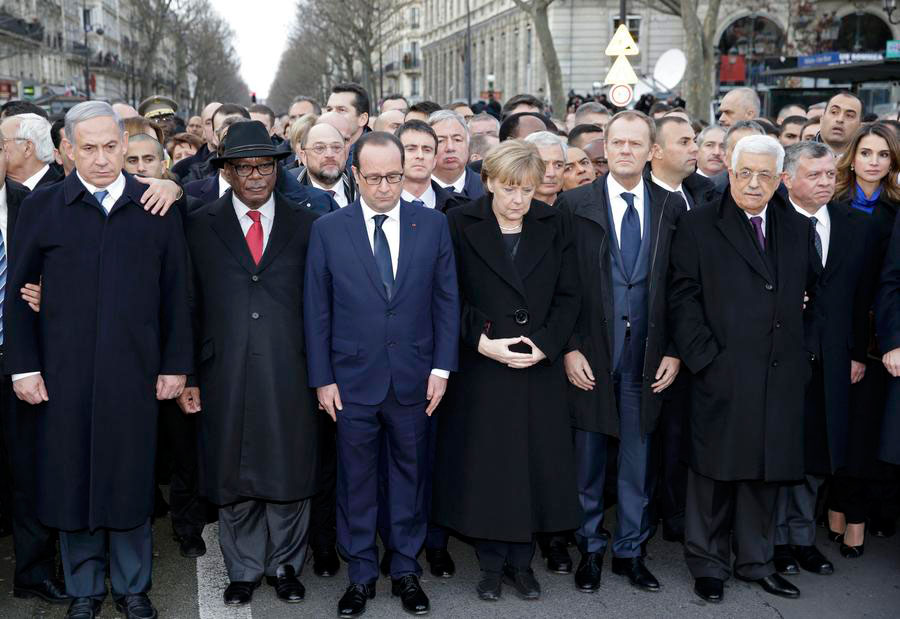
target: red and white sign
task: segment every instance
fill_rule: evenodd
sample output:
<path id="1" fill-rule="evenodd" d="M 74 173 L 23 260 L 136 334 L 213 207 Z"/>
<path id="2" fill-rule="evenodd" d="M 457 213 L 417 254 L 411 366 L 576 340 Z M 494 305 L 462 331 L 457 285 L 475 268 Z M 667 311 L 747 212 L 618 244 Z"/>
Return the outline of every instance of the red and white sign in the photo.
<path id="1" fill-rule="evenodd" d="M 633 100 L 633 90 L 631 86 L 627 84 L 616 84 L 610 87 L 608 98 L 610 102 L 617 107 L 625 107 Z"/>

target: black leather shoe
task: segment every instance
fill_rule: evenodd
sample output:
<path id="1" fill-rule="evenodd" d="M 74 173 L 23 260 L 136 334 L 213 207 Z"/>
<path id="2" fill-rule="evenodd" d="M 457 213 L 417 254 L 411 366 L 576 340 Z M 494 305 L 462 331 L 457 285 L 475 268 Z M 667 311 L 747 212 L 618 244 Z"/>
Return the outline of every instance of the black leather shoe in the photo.
<path id="1" fill-rule="evenodd" d="M 71 600 L 65 591 L 65 583 L 58 579 L 46 579 L 40 583 L 33 585 L 14 585 L 13 593 L 14 597 L 26 599 L 36 597 L 48 602 L 58 604 L 65 603 Z"/>
<path id="2" fill-rule="evenodd" d="M 807 571 L 822 575 L 829 575 L 834 573 L 834 565 L 819 551 L 815 545 L 809 546 L 800 546 L 792 545 L 791 549 L 796 560 L 800 567 Z"/>
<path id="3" fill-rule="evenodd" d="M 363 584 L 350 584 L 346 591 L 340 600 L 338 606 L 338 613 L 340 618 L 350 618 L 359 616 L 365 612 L 366 604 L 367 600 L 374 598 L 376 592 L 374 583 L 369 585 Z"/>
<path id="4" fill-rule="evenodd" d="M 499 600 L 501 596 L 502 580 L 502 575 L 498 573 L 482 571 L 481 576 L 476 589 L 480 599 L 484 601 L 495 601 Z"/>
<path id="5" fill-rule="evenodd" d="M 799 597 L 800 593 L 799 589 L 779 574 L 776 573 L 760 579 L 755 580 L 743 578 L 738 576 L 739 579 L 749 582 L 754 582 L 762 587 L 768 593 L 782 597 L 789 598 L 795 598 Z"/>
<path id="6" fill-rule="evenodd" d="M 540 585 L 534 576 L 534 572 L 531 568 L 523 569 L 516 569 L 506 565 L 503 571 L 503 583 L 513 586 L 519 597 L 525 600 L 536 600 L 540 598 L 541 594 L 541 589 Z"/>
<path id="7" fill-rule="evenodd" d="M 380 571 L 383 576 L 390 576 L 392 557 L 392 552 L 389 550 L 385 550 L 379 567 Z"/>
<path id="8" fill-rule="evenodd" d="M 305 597 L 305 587 L 296 576 L 293 566 L 289 565 L 282 565 L 277 568 L 275 576 L 266 576 L 266 582 L 275 588 L 276 595 L 282 601 L 288 603 L 298 603 L 303 601 Z"/>
<path id="9" fill-rule="evenodd" d="M 646 591 L 655 592 L 660 591 L 660 585 L 658 581 L 646 567 L 642 557 L 624 558 L 619 558 L 613 557 L 612 562 L 612 570 L 614 574 L 626 576 L 632 585 Z"/>
<path id="10" fill-rule="evenodd" d="M 440 578 L 450 578 L 454 576 L 455 572 L 455 564 L 447 548 L 438 548 L 432 549 L 426 548 L 425 555 L 430 567 L 430 571 L 433 576 Z"/>
<path id="11" fill-rule="evenodd" d="M 430 603 L 419 582 L 418 577 L 414 574 L 408 574 L 398 579 L 392 579 L 391 590 L 393 596 L 397 596 L 401 598 L 402 607 L 405 612 L 414 615 L 423 615 L 428 614 L 430 607 Z"/>
<path id="12" fill-rule="evenodd" d="M 572 573 L 573 563 L 568 551 L 566 537 L 554 535 L 550 539 L 545 552 L 542 554 L 546 560 L 547 570 L 553 573 L 562 574 L 568 574 Z"/>
<path id="13" fill-rule="evenodd" d="M 325 551 L 313 551 L 313 570 L 316 575 L 320 577 L 333 577 L 338 573 L 340 566 L 340 560 L 338 554 L 333 547 Z"/>
<path id="14" fill-rule="evenodd" d="M 204 540 L 199 534 L 189 534 L 188 535 L 178 536 L 175 538 L 179 544 L 179 550 L 182 557 L 189 558 L 197 558 L 205 554 L 207 550 Z"/>
<path id="15" fill-rule="evenodd" d="M 66 619 L 95 619 L 99 616 L 102 605 L 102 600 L 98 600 L 91 598 L 74 598 L 71 603 L 66 615 Z"/>
<path id="16" fill-rule="evenodd" d="M 893 520 L 885 518 L 871 518 L 866 531 L 878 537 L 889 538 L 896 534 L 896 522 Z"/>
<path id="17" fill-rule="evenodd" d="M 789 545 L 776 545 L 774 549 L 774 563 L 776 571 L 780 574 L 785 575 L 795 575 L 799 574 L 800 570 L 798 563 L 793 554 Z"/>
<path id="18" fill-rule="evenodd" d="M 599 553 L 584 553 L 576 570 L 574 579 L 576 588 L 580 591 L 589 593 L 593 593 L 599 588 L 601 583 L 603 554 Z"/>
<path id="19" fill-rule="evenodd" d="M 157 619 L 158 614 L 146 593 L 134 594 L 124 596 L 116 600 L 116 609 L 125 615 L 126 619 Z"/>
<path id="20" fill-rule="evenodd" d="M 260 585 L 259 581 L 254 582 L 244 581 L 232 581 L 228 586 L 224 592 L 224 604 L 231 606 L 245 605 L 251 602 L 254 590 Z"/>
<path id="21" fill-rule="evenodd" d="M 712 603 L 720 603 L 723 599 L 724 584 L 722 579 L 708 577 L 700 577 L 695 580 L 694 591 L 697 596 L 706 601 Z"/>

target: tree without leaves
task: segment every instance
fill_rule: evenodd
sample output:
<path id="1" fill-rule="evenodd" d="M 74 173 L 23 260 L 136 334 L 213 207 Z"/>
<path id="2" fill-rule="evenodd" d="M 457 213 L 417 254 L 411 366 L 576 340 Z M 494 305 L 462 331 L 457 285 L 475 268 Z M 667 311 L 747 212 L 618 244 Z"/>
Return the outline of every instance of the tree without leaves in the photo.
<path id="1" fill-rule="evenodd" d="M 566 97 L 563 89 L 562 72 L 550 29 L 548 18 L 548 7 L 555 0 L 513 0 L 516 6 L 529 15 L 534 24 L 535 30 L 541 49 L 541 53 L 548 81 L 551 104 L 556 114 L 564 114 L 566 109 Z"/>

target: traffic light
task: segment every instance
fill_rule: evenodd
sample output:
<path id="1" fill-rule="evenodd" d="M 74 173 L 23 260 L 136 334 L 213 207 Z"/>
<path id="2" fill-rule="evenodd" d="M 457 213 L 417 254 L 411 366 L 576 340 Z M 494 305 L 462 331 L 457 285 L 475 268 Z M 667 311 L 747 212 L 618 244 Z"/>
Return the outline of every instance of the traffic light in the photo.
<path id="1" fill-rule="evenodd" d="M 251 101 L 253 104 L 257 103 L 257 99 L 256 94 L 255 92 L 251 91 L 250 95 Z"/>

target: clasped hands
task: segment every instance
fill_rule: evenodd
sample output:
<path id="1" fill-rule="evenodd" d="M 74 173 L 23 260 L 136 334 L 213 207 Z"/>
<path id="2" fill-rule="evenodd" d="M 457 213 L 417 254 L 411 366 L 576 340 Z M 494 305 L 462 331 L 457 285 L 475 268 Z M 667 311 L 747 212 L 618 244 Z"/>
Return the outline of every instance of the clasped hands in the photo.
<path id="1" fill-rule="evenodd" d="M 491 339 L 482 333 L 478 345 L 478 353 L 514 369 L 529 368 L 547 357 L 528 336 L 521 336 L 514 338 L 505 338 Z M 513 352 L 509 347 L 520 343 L 524 343 L 531 347 L 531 353 L 525 353 Z"/>

